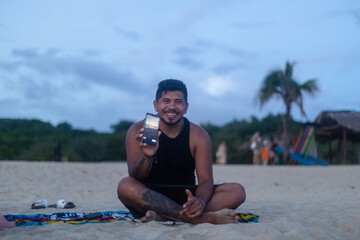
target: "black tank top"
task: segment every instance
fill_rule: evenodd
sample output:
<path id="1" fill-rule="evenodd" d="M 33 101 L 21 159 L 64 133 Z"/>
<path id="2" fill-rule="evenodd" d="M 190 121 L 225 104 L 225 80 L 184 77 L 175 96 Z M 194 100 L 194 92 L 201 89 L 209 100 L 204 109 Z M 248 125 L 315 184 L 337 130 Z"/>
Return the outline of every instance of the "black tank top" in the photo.
<path id="1" fill-rule="evenodd" d="M 191 154 L 190 146 L 189 142 L 190 132 L 190 124 L 188 119 L 184 118 L 184 125 L 181 131 L 177 137 L 171 138 L 162 132 L 159 138 L 159 146 L 158 150 L 156 154 L 156 161 L 153 162 L 152 168 L 148 177 L 143 180 L 143 182 L 147 183 L 170 184 L 174 185 L 195 184 L 195 176 L 194 172 L 195 168 L 195 162 Z"/>

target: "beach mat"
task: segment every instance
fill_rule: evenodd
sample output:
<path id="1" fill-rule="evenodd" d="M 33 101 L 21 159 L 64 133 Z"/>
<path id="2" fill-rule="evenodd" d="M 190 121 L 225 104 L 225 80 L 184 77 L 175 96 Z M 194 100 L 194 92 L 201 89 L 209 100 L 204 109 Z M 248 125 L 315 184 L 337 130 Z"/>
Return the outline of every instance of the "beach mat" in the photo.
<path id="1" fill-rule="evenodd" d="M 106 211 L 104 212 L 85 213 L 69 212 L 61 212 L 49 214 L 21 215 L 5 215 L 4 217 L 9 221 L 15 221 L 16 226 L 40 226 L 55 223 L 82 224 L 89 223 L 104 223 L 118 221 L 128 221 L 137 222 L 139 221 L 132 216 L 130 212 L 126 211 Z"/>
<path id="2" fill-rule="evenodd" d="M 105 211 L 103 212 L 84 213 L 68 212 L 62 212 L 49 214 L 21 215 L 5 215 L 4 217 L 9 221 L 14 221 L 17 227 L 22 226 L 41 226 L 54 223 L 65 223 L 77 225 L 77 224 L 94 223 L 105 223 L 118 221 L 122 221 L 141 222 L 132 216 L 130 212 L 126 211 Z M 254 222 L 258 222 L 260 216 L 249 213 L 237 213 L 238 221 L 245 223 Z"/>

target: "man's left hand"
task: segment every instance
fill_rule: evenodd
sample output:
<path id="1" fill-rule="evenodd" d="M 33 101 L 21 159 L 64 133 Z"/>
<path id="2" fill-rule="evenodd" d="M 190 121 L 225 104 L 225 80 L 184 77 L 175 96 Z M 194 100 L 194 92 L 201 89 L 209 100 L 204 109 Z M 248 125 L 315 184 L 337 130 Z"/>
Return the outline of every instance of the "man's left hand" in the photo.
<path id="1" fill-rule="evenodd" d="M 193 195 L 190 190 L 186 189 L 186 193 L 188 197 L 188 200 L 183 206 L 184 209 L 181 211 L 180 212 L 181 215 L 184 215 L 190 218 L 194 218 L 199 216 L 203 213 L 204 207 L 204 203 L 194 196 Z"/>

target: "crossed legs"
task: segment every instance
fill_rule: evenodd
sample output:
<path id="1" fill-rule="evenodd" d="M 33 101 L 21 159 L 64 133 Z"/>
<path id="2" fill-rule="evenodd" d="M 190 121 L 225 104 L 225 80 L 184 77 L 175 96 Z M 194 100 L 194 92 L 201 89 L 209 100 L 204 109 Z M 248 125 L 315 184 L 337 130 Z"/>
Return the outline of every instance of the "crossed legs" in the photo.
<path id="1" fill-rule="evenodd" d="M 189 218 L 186 216 L 179 214 L 183 207 L 162 194 L 145 187 L 144 185 L 135 179 L 130 177 L 126 177 L 119 182 L 118 189 L 118 196 L 121 201 L 128 208 L 136 211 L 145 216 L 142 220 L 156 217 L 157 220 L 169 219 L 179 221 L 187 222 L 195 224 L 202 223 L 211 223 L 216 224 L 231 223 L 235 223 L 237 222 L 234 211 L 229 209 L 235 209 L 245 201 L 246 196 L 244 188 L 240 184 L 234 183 L 229 183 L 219 186 L 215 189 L 212 197 L 205 208 L 203 214 L 195 218 Z"/>

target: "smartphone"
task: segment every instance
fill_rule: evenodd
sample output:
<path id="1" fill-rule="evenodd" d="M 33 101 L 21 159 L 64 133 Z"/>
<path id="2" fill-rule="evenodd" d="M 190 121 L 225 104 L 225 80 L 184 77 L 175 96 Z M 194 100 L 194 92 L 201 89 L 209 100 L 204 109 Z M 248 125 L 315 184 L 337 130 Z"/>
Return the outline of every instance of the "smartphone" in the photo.
<path id="1" fill-rule="evenodd" d="M 150 145 L 154 146 L 157 144 L 158 140 L 158 132 L 159 128 L 160 120 L 159 116 L 148 113 L 147 113 L 145 118 L 144 125 L 144 130 L 142 140 L 142 142 Z"/>

